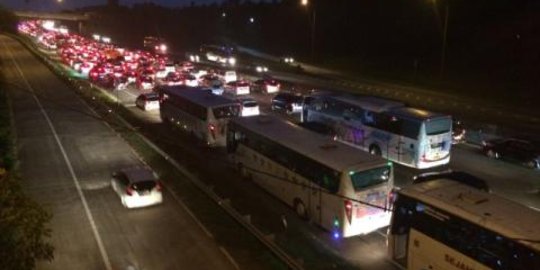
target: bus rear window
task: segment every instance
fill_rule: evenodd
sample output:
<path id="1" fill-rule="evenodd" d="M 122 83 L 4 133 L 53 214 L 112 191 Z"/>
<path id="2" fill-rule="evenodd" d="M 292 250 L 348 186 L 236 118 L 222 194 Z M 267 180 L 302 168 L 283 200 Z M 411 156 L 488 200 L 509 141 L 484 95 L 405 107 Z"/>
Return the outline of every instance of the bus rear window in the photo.
<path id="1" fill-rule="evenodd" d="M 227 118 L 238 116 L 239 112 L 239 106 L 237 105 L 228 105 L 230 106 L 225 106 L 221 107 L 213 108 L 213 112 L 214 116 L 216 119 Z"/>
<path id="2" fill-rule="evenodd" d="M 363 189 L 371 187 L 388 181 L 390 177 L 391 172 L 391 168 L 388 166 L 383 167 L 362 171 L 353 172 L 349 173 L 355 191 L 359 191 Z"/>
<path id="3" fill-rule="evenodd" d="M 449 132 L 451 131 L 451 126 L 452 122 L 450 118 L 446 118 L 442 119 L 431 119 L 430 121 L 426 121 L 426 134 L 430 135 L 434 135 Z"/>

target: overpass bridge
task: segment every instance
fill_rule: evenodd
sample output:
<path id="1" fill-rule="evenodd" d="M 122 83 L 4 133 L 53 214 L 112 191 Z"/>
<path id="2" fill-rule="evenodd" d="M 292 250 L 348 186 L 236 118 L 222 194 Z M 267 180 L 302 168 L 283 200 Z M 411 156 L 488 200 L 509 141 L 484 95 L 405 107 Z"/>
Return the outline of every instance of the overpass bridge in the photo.
<path id="1" fill-rule="evenodd" d="M 91 17 L 90 13 L 61 13 L 47 12 L 25 11 L 15 11 L 14 13 L 17 17 L 21 18 L 34 19 L 51 20 L 70 21 L 77 22 L 78 26 L 78 33 L 82 33 L 84 22 L 88 21 Z"/>

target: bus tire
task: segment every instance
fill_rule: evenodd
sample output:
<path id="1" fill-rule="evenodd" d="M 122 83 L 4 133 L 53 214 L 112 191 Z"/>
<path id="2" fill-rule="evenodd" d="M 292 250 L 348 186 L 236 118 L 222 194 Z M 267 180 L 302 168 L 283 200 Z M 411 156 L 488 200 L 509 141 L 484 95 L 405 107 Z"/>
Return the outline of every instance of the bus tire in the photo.
<path id="1" fill-rule="evenodd" d="M 294 200 L 294 207 L 297 214 L 301 219 L 307 220 L 309 216 L 306 208 L 304 204 L 301 200 L 297 198 L 297 199 Z"/>
<path id="2" fill-rule="evenodd" d="M 498 159 L 499 159 L 500 155 L 495 151 L 493 149 L 489 149 L 486 154 L 489 158 Z"/>
<path id="3" fill-rule="evenodd" d="M 369 153 L 373 155 L 381 156 L 382 153 L 379 146 L 375 145 L 371 145 L 369 149 Z"/>

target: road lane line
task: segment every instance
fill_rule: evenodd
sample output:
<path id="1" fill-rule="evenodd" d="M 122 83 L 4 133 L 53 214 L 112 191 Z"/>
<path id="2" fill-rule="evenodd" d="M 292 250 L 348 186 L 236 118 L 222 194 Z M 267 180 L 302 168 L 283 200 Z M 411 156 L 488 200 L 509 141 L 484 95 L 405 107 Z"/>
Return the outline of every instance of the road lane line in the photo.
<path id="1" fill-rule="evenodd" d="M 239 266 L 234 259 L 230 254 L 224 247 L 220 246 L 219 247 L 220 251 L 223 253 L 235 268 L 235 269 L 240 270 L 240 268 Z"/>
<path id="2" fill-rule="evenodd" d="M 97 243 L 102 258 L 104 263 L 107 270 L 113 270 L 107 253 L 105 249 L 100 235 L 97 229 L 96 223 L 90 210 L 85 196 L 82 190 L 77 177 L 70 161 L 55 129 L 48 115 L 39 99 L 37 97 L 34 90 L 25 77 L 22 71 L 16 61 L 11 51 L 6 45 L 4 41 L 2 41 L 3 46 L 9 54 L 13 63 L 25 84 L 32 95 L 45 119 L 49 126 L 51 131 L 62 154 L 65 162 L 71 175 L 73 181 L 75 185 L 79 196 L 83 204 L 84 209 L 92 229 L 94 237 Z"/>

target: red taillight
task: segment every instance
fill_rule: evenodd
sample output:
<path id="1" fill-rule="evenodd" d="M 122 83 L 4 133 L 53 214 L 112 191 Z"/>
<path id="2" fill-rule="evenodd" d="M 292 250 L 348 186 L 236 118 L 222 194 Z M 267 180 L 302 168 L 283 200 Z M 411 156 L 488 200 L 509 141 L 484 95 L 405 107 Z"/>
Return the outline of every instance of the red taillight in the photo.
<path id="1" fill-rule="evenodd" d="M 348 200 L 346 200 L 344 201 L 345 207 L 345 211 L 349 224 L 351 224 L 352 220 L 352 214 L 353 206 L 352 201 Z"/>
<path id="2" fill-rule="evenodd" d="M 209 123 L 208 127 L 211 134 L 214 140 L 216 139 L 215 132 L 216 127 L 214 125 L 210 124 Z"/>
<path id="3" fill-rule="evenodd" d="M 133 191 L 134 191 L 132 187 L 128 187 L 126 190 L 126 194 L 129 196 L 133 195 Z"/>

